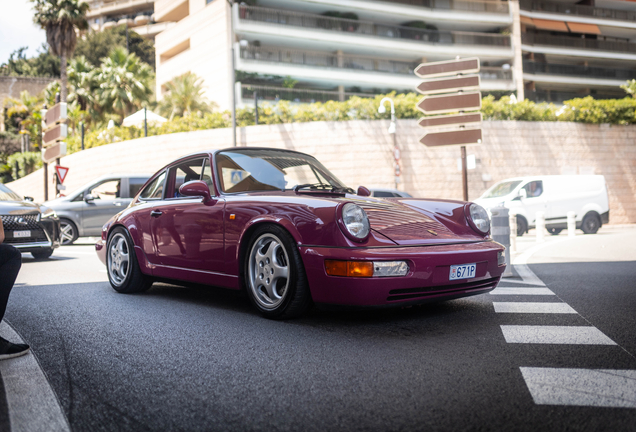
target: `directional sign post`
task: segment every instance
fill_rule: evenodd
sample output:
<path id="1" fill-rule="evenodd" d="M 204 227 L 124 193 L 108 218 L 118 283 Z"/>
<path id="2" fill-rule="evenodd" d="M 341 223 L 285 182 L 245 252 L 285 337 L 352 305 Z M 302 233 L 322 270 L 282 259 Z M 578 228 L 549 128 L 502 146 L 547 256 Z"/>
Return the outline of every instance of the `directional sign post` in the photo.
<path id="1" fill-rule="evenodd" d="M 468 190 L 466 156 L 466 145 L 482 143 L 482 132 L 481 128 L 482 114 L 476 111 L 481 109 L 480 79 L 478 74 L 480 67 L 479 58 L 471 58 L 420 64 L 415 70 L 415 74 L 425 80 L 415 88 L 424 96 L 417 104 L 417 108 L 427 116 L 418 120 L 418 125 L 424 128 L 426 133 L 419 141 L 429 147 L 452 145 L 460 145 L 462 158 L 463 195 L 466 202 L 468 198 Z"/>
<path id="2" fill-rule="evenodd" d="M 48 200 L 48 163 L 58 159 L 66 155 L 67 151 L 66 143 L 64 141 L 68 133 L 68 129 L 65 123 L 67 118 L 67 103 L 61 102 L 46 110 L 42 110 L 42 157 L 44 164 L 45 186 L 45 200 Z M 57 189 L 61 184 L 55 176 Z"/>

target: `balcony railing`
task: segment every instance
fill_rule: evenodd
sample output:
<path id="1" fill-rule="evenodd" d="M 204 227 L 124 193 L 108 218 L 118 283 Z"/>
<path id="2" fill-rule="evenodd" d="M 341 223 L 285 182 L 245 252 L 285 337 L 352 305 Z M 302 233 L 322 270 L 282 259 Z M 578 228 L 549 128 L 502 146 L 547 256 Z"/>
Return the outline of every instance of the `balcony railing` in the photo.
<path id="1" fill-rule="evenodd" d="M 345 19 L 328 17 L 320 15 L 286 11 L 274 9 L 241 5 L 239 9 L 239 16 L 241 20 L 296 27 L 340 32 L 350 34 L 416 41 L 447 45 L 459 44 L 466 45 L 479 45 L 509 47 L 511 43 L 509 36 L 498 34 L 446 31 L 428 30 L 408 27 L 379 24 L 371 22 Z"/>
<path id="2" fill-rule="evenodd" d="M 253 98 L 253 94 L 256 90 L 258 101 L 262 100 L 276 102 L 280 100 L 286 100 L 299 103 L 308 103 L 334 101 L 340 100 L 340 93 L 337 91 L 324 91 L 305 89 L 294 89 L 275 87 L 246 84 L 241 84 L 242 99 L 248 99 Z M 344 100 L 347 100 L 355 96 L 369 98 L 373 98 L 377 94 L 358 93 L 344 92 Z"/>
<path id="3" fill-rule="evenodd" d="M 617 41 L 609 41 L 593 39 L 562 36 L 555 36 L 547 34 L 522 33 L 522 43 L 529 45 L 541 45 L 556 46 L 570 48 L 587 49 L 592 50 L 618 52 L 636 54 L 636 44 L 627 42 Z"/>
<path id="4" fill-rule="evenodd" d="M 386 2 L 410 5 L 435 9 L 455 10 L 462 11 L 479 12 L 498 13 L 507 14 L 509 10 L 508 3 L 507 1 L 481 1 L 459 0 L 385 0 Z"/>
<path id="5" fill-rule="evenodd" d="M 528 0 L 520 0 L 520 7 L 522 10 L 582 16 L 605 19 L 628 21 L 636 21 L 636 12 L 632 11 L 621 10 L 601 8 L 591 6 L 557 3 Z"/>
<path id="6" fill-rule="evenodd" d="M 264 47 L 251 47 L 246 48 L 242 47 L 240 51 L 240 57 L 245 60 L 251 60 L 264 62 L 283 63 L 315 67 L 338 68 L 403 75 L 414 75 L 414 70 L 420 62 L 408 62 L 344 55 L 340 56 L 330 53 L 294 50 Z M 512 72 L 498 67 L 482 67 L 480 74 L 482 80 L 512 80 Z"/>
<path id="7" fill-rule="evenodd" d="M 579 65 L 569 65 L 542 63 L 526 60 L 523 61 L 523 71 L 526 73 L 542 75 L 553 75 L 577 77 L 597 79 L 612 79 L 624 81 L 636 78 L 636 70 L 608 68 L 583 66 Z"/>
<path id="8" fill-rule="evenodd" d="M 524 97 L 534 102 L 545 102 L 562 103 L 567 100 L 578 98 L 583 98 L 591 95 L 595 99 L 621 99 L 625 97 L 625 94 L 615 93 L 597 93 L 593 94 L 583 93 L 568 92 L 554 91 L 539 90 L 535 91 L 526 91 Z"/>

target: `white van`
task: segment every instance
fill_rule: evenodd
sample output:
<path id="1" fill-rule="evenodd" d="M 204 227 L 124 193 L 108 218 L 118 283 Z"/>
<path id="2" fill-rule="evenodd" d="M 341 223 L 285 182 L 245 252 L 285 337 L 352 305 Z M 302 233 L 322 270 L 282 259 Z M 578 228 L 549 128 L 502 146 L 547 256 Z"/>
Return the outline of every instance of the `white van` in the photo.
<path id="1" fill-rule="evenodd" d="M 574 211 L 576 215 L 576 227 L 587 234 L 596 233 L 601 226 L 609 222 L 609 202 L 605 180 L 602 175 L 554 175 L 511 178 L 501 181 L 490 188 L 478 199 L 473 201 L 487 209 L 503 205 L 513 213 L 517 213 L 517 235 L 521 236 L 536 225 L 536 213 L 540 211 L 544 212 L 546 227 L 551 234 L 555 235 L 567 228 L 567 212 Z"/>

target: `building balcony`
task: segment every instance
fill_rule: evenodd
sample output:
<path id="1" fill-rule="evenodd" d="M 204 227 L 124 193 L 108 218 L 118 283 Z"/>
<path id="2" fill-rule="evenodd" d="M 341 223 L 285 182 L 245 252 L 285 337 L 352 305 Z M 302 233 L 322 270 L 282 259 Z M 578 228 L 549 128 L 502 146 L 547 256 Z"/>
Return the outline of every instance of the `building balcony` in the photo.
<path id="1" fill-rule="evenodd" d="M 504 14 L 509 14 L 509 6 L 507 2 L 497 1 L 482 1 L 460 0 L 383 0 L 387 3 L 391 3 L 421 7 L 433 9 L 451 10 L 473 12 L 482 12 Z"/>
<path id="2" fill-rule="evenodd" d="M 311 49 L 322 48 L 337 42 L 345 48 L 349 46 L 362 52 L 398 53 L 403 56 L 419 55 L 434 58 L 446 58 L 458 56 L 480 56 L 504 59 L 512 57 L 511 39 L 508 35 L 485 33 L 429 30 L 364 21 L 328 17 L 321 15 L 286 11 L 259 7 L 241 6 L 235 9 L 235 29 L 238 34 L 246 34 L 258 39 L 265 37 L 275 40 L 284 41 L 288 44 L 300 44 Z"/>
<path id="3" fill-rule="evenodd" d="M 627 80 L 636 79 L 636 70 L 611 68 L 607 68 L 591 66 L 555 64 L 536 62 L 528 60 L 523 60 L 523 70 L 524 74 L 556 76 L 563 77 L 571 77 L 584 79 L 591 82 L 598 80 L 608 80 L 616 82 L 623 83 Z"/>
<path id="4" fill-rule="evenodd" d="M 246 105 L 254 100 L 254 92 L 256 92 L 259 103 L 265 101 L 275 103 L 281 100 L 291 101 L 297 103 L 308 103 L 347 100 L 354 96 L 366 98 L 373 98 L 377 94 L 369 93 L 361 93 L 347 92 L 341 93 L 337 91 L 325 91 L 309 89 L 294 89 L 248 84 L 241 84 L 241 94 L 236 98 Z"/>
<path id="5" fill-rule="evenodd" d="M 159 22 L 178 22 L 189 15 L 189 0 L 157 0 L 155 3 L 155 20 Z"/>
<path id="6" fill-rule="evenodd" d="M 383 89 L 414 90 L 421 80 L 414 75 L 414 70 L 420 62 L 412 62 L 338 54 L 267 47 L 241 47 L 238 51 L 237 69 L 262 74 L 284 76 L 290 76 L 296 79 L 322 86 L 332 87 L 336 85 L 352 86 Z M 511 69 L 505 70 L 500 67 L 482 67 L 480 74 L 483 90 L 515 90 Z"/>
<path id="7" fill-rule="evenodd" d="M 126 15 L 141 10 L 152 10 L 154 4 L 154 0 L 120 0 L 110 1 L 96 0 L 98 1 L 89 2 L 90 9 L 87 13 L 87 19 L 95 18 L 106 15 Z"/>
<path id="8" fill-rule="evenodd" d="M 567 56 L 578 56 L 596 58 L 621 59 L 628 60 L 636 60 L 636 44 L 634 43 L 619 41 L 612 41 L 578 37 L 556 36 L 548 34 L 532 33 L 522 33 L 522 47 L 524 51 L 543 53 Z"/>
<path id="9" fill-rule="evenodd" d="M 622 10 L 602 8 L 590 6 L 542 1 L 528 0 L 520 0 L 520 10 L 552 14 L 566 15 L 569 17 L 575 16 L 605 20 L 611 20 L 624 21 L 636 23 L 636 11 Z"/>

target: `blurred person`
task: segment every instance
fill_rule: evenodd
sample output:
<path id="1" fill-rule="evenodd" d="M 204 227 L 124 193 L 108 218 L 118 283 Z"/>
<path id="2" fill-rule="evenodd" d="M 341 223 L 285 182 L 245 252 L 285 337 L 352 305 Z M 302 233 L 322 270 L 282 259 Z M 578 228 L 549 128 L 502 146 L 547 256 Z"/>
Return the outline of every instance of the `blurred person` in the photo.
<path id="1" fill-rule="evenodd" d="M 4 243 L 5 235 L 1 217 L 0 220 L 0 322 L 4 315 L 10 293 L 21 267 L 21 254 L 16 248 L 11 245 Z M 14 344 L 0 337 L 0 360 L 21 356 L 29 351 L 29 346 L 25 344 Z"/>

